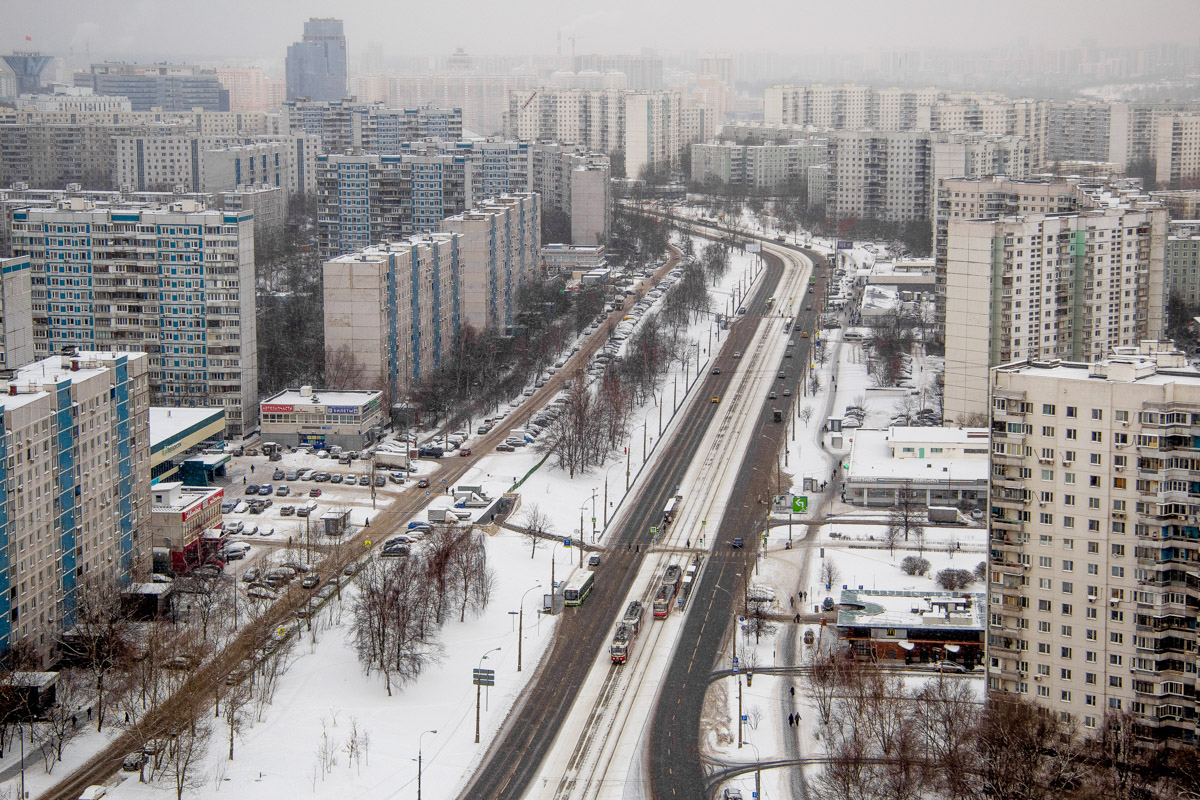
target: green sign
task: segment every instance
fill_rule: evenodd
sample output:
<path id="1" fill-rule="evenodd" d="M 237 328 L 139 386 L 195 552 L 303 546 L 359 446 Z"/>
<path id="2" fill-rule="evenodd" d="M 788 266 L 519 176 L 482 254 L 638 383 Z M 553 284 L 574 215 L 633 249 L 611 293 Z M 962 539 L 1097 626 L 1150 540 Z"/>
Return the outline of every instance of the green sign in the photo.
<path id="1" fill-rule="evenodd" d="M 807 511 L 808 507 L 808 498 L 805 496 L 794 496 L 792 499 L 792 513 L 803 513 Z"/>

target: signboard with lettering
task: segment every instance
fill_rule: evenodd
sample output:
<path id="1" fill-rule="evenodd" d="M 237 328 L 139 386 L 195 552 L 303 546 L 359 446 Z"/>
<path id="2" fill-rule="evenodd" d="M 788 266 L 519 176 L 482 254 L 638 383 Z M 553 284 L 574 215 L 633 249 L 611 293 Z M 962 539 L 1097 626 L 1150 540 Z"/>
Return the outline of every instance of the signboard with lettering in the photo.
<path id="1" fill-rule="evenodd" d="M 326 406 L 326 412 L 330 414 L 351 415 L 355 415 L 359 413 L 359 408 L 356 406 L 331 406 Z"/>
<path id="2" fill-rule="evenodd" d="M 290 404 L 263 404 L 261 407 L 261 413 L 293 413 L 294 409 L 294 406 Z"/>

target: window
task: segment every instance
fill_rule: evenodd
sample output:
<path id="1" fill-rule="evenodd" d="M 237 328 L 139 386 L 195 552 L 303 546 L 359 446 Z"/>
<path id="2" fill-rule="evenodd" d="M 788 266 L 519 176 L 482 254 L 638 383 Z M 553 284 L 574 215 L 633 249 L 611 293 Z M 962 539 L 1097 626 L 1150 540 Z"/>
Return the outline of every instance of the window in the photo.
<path id="1" fill-rule="evenodd" d="M 1091 411 L 1091 418 L 1094 420 L 1103 420 L 1103 409 L 1092 408 Z"/>
<path id="2" fill-rule="evenodd" d="M 1114 410 L 1114 416 L 1115 420 L 1119 422 L 1129 422 L 1129 412 L 1126 410 Z"/>
<path id="3" fill-rule="evenodd" d="M 1103 432 L 1099 431 L 1091 431 L 1091 438 L 1090 436 L 1092 442 L 1101 443 L 1103 440 Z"/>
<path id="4" fill-rule="evenodd" d="M 1048 415 L 1053 416 L 1056 412 L 1056 408 L 1054 404 L 1043 404 L 1041 413 L 1044 415 Z"/>
<path id="5" fill-rule="evenodd" d="M 1069 405 L 1066 409 L 1066 416 L 1069 418 L 1073 418 L 1077 417 L 1077 408 Z"/>

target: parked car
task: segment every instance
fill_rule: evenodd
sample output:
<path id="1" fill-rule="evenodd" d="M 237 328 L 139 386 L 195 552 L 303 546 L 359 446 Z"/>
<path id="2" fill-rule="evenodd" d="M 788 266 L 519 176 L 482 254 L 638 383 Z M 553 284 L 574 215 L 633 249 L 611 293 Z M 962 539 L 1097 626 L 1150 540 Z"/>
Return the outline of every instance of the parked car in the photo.
<path id="1" fill-rule="evenodd" d="M 358 477 L 358 484 L 361 486 L 371 486 L 371 479 L 369 475 L 362 475 Z"/>
<path id="2" fill-rule="evenodd" d="M 287 472 L 285 477 L 287 481 L 296 481 L 299 476 L 298 470 L 292 470 Z"/>
<path id="3" fill-rule="evenodd" d="M 516 448 L 512 445 L 506 442 L 497 445 L 495 450 L 499 452 L 514 452 Z"/>
<path id="4" fill-rule="evenodd" d="M 236 502 L 231 501 L 221 503 L 221 513 L 232 513 L 236 506 Z"/>
<path id="5" fill-rule="evenodd" d="M 714 367 L 711 372 L 712 375 L 717 375 L 721 374 L 721 371 L 719 367 Z"/>
<path id="6" fill-rule="evenodd" d="M 272 476 L 272 480 L 277 481 L 281 481 L 285 479 L 286 473 L 281 469 L 276 469 Z"/>
<path id="7" fill-rule="evenodd" d="M 309 497 L 315 498 L 316 497 L 320 497 L 322 493 L 322 489 L 314 487 L 309 490 Z"/>
<path id="8" fill-rule="evenodd" d="M 380 488 L 385 486 L 386 482 L 385 476 L 380 475 L 376 475 L 374 479 L 374 484 L 376 488 Z"/>
<path id="9" fill-rule="evenodd" d="M 258 492 L 260 496 L 271 496 L 273 492 L 273 488 L 270 484 L 266 484 L 259 487 L 259 492 Z"/>
<path id="10" fill-rule="evenodd" d="M 332 474 L 330 480 L 330 484 L 341 484 L 345 480 L 345 476 L 339 473 L 340 474 Z"/>
<path id="11" fill-rule="evenodd" d="M 316 474 L 313 478 L 314 482 L 322 483 L 330 481 L 331 477 L 331 474 L 327 472 L 321 472 Z"/>
<path id="12" fill-rule="evenodd" d="M 343 570 L 343 575 L 348 576 L 353 576 L 358 570 L 361 566 L 356 562 L 352 562 L 346 565 Z"/>
<path id="13" fill-rule="evenodd" d="M 247 597 L 264 600 L 273 600 L 277 599 L 277 595 L 273 592 L 264 586 L 252 586 L 247 592 Z"/>
<path id="14" fill-rule="evenodd" d="M 295 506 L 291 505 L 286 505 L 281 507 L 279 512 L 281 516 L 292 516 L 296 510 Z"/>
<path id="15" fill-rule="evenodd" d="M 257 495 L 259 491 L 259 486 L 256 484 L 250 484 L 245 487 L 244 493 L 246 496 Z"/>
<path id="16" fill-rule="evenodd" d="M 252 567 L 246 570 L 243 574 L 241 580 L 247 583 L 254 583 L 261 575 L 261 569 Z"/>
<path id="17" fill-rule="evenodd" d="M 276 488 L 275 492 L 275 496 L 280 497 L 284 497 L 290 495 L 290 487 L 286 485 L 281 485 Z"/>
<path id="18" fill-rule="evenodd" d="M 601 561 L 601 556 L 598 554 L 591 554 L 588 559 L 588 566 L 594 569 L 596 567 L 600 565 Z"/>
<path id="19" fill-rule="evenodd" d="M 936 671 L 944 673 L 955 673 L 960 674 L 968 671 L 964 665 L 950 661 L 940 661 L 934 665 Z"/>
<path id="20" fill-rule="evenodd" d="M 311 589 L 317 587 L 321 581 L 320 575 L 314 572 L 307 575 L 301 582 L 301 586 L 306 589 Z"/>
<path id="21" fill-rule="evenodd" d="M 126 755 L 122 764 L 122 770 L 128 772 L 139 772 L 149 759 L 145 753 L 139 751 Z"/>

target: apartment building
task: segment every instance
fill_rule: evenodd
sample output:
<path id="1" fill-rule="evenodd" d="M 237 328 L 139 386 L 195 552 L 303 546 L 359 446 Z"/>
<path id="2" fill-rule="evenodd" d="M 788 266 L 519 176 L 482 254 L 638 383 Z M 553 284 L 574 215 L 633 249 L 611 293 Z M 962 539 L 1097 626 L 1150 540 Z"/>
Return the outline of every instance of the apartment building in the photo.
<path id="1" fill-rule="evenodd" d="M 148 381 L 155 405 L 225 408 L 228 435 L 239 438 L 257 425 L 257 350 L 254 287 L 254 230 L 252 213 L 206 210 L 195 200 L 179 200 L 165 207 L 130 203 L 103 204 L 71 197 L 53 206 L 12 211 L 12 247 L 15 254 L 28 256 L 31 264 L 34 343 L 36 356 L 45 357 L 69 347 L 115 353 L 134 351 L 149 353 Z"/>
<path id="2" fill-rule="evenodd" d="M 457 332 L 456 294 L 459 236 L 447 233 L 435 233 L 365 248 L 327 260 L 323 265 L 324 321 L 327 359 L 337 359 L 350 352 L 362 371 L 362 388 L 377 388 L 393 399 L 402 398 L 437 368 Z"/>
<path id="3" fill-rule="evenodd" d="M 216 73 L 221 84 L 229 93 L 229 106 L 231 111 L 267 112 L 277 110 L 286 97 L 286 80 L 279 78 L 268 78 L 262 68 L 256 67 L 244 68 L 217 68 Z"/>
<path id="4" fill-rule="evenodd" d="M 0 455 L 7 467 L 0 474 L 0 545 L 4 566 L 0 573 L 0 652 L 20 642 L 31 644 L 47 664 L 58 635 L 71 626 L 80 582 L 95 573 L 129 577 L 133 567 L 148 556 L 142 540 L 149 516 L 149 360 L 146 354 L 68 350 L 20 368 L 0 384 Z"/>
<path id="5" fill-rule="evenodd" d="M 1101 728 L 1106 714 L 1132 714 L 1137 724 L 1156 737 L 1195 743 L 1197 726 L 1195 562 L 1200 555 L 1195 534 L 1198 515 L 1196 437 L 1200 431 L 1200 376 L 1168 342 L 1148 342 L 1120 349 L 1100 362 L 1022 361 L 995 367 L 990 376 L 992 455 L 989 567 L 988 690 L 1020 695 L 1093 732 Z"/>
<path id="6" fill-rule="evenodd" d="M 444 72 L 432 75 L 405 75 L 388 77 L 390 105 L 401 107 L 431 105 L 443 108 L 461 108 L 463 124 L 466 129 L 485 136 L 500 135 L 504 132 L 504 117 L 509 109 L 509 92 L 533 89 L 539 85 L 538 76 L 530 74 L 490 74 L 471 72 Z"/>
<path id="7" fill-rule="evenodd" d="M 302 40 L 289 45 L 285 62 L 287 99 L 305 98 L 317 101 L 337 101 L 346 97 L 346 84 L 348 53 L 342 20 L 333 18 L 311 18 L 304 23 Z"/>
<path id="8" fill-rule="evenodd" d="M 569 216 L 571 228 L 570 243 L 585 246 L 607 243 L 611 229 L 611 212 L 612 206 L 610 161 L 607 155 L 589 151 L 580 146 L 551 143 L 532 144 L 531 183 L 528 190 L 539 194 L 545 210 L 557 211 Z"/>
<path id="9" fill-rule="evenodd" d="M 129 112 L 133 110 L 129 99 L 122 96 L 97 95 L 89 89 L 61 84 L 54 84 L 49 92 L 33 94 L 22 94 L 17 100 L 17 107 L 22 108 L 30 108 L 40 111 L 67 112 Z"/>
<path id="10" fill-rule="evenodd" d="M 1050 132 L 1048 148 L 1048 156 L 1051 162 L 1066 161 L 1089 161 L 1104 162 L 1110 159 L 1112 113 L 1111 104 L 1093 100 L 1072 100 L 1053 103 L 1050 113 Z"/>
<path id="11" fill-rule="evenodd" d="M 26 256 L 7 258 L 0 257 L 0 370 L 12 370 L 30 363 L 35 360 L 34 347 L 32 301 L 32 284 L 30 259 Z"/>
<path id="12" fill-rule="evenodd" d="M 470 157 L 462 155 L 437 155 L 321 154 L 317 159 L 318 248 L 323 259 L 362 249 L 373 243 L 398 240 L 436 230 L 443 218 L 468 209 L 473 201 L 473 165 Z"/>
<path id="13" fill-rule="evenodd" d="M 829 176 L 825 205 L 827 215 L 834 218 L 856 217 L 898 222 L 927 219 L 931 217 L 933 174 L 932 140 L 929 134 L 919 132 L 845 131 L 835 130 L 827 133 Z"/>
<path id="14" fill-rule="evenodd" d="M 229 92 L 221 84 L 215 71 L 185 64 L 140 64 L 116 62 L 106 62 L 101 64 L 92 64 L 89 71 L 74 73 L 74 86 L 92 90 L 96 95 L 122 96 L 128 98 L 134 112 L 155 109 L 186 112 L 195 109 L 230 111 Z"/>
<path id="15" fill-rule="evenodd" d="M 170 132 L 162 134 L 149 134 L 117 137 L 115 147 L 114 184 L 119 187 L 129 187 L 134 191 L 161 191 L 180 186 L 182 191 L 209 192 L 227 191 L 243 184 L 264 183 L 280 187 L 289 193 L 314 191 L 315 187 L 315 162 L 318 146 L 317 138 L 304 135 L 274 140 L 257 140 L 234 136 L 203 135 L 189 132 Z"/>
<path id="16" fill-rule="evenodd" d="M 1062 214 L 1033 213 L 992 219 L 950 220 L 947 234 L 945 416 L 950 423 L 967 424 L 987 414 L 988 368 L 1020 359 L 1039 360 L 1064 359 L 1089 362 L 1100 360 L 1115 346 L 1127 346 L 1160 336 L 1163 328 L 1163 265 L 1167 228 L 1165 208 L 1133 202 Z"/>
<path id="17" fill-rule="evenodd" d="M 795 183 L 806 183 L 809 168 L 826 162 L 828 155 L 827 139 L 822 138 L 793 140 L 785 144 L 737 144 L 730 142 L 691 144 L 691 179 L 694 183 L 717 182 L 752 193 L 777 191 Z"/>
<path id="18" fill-rule="evenodd" d="M 1158 117 L 1155 133 L 1154 150 L 1156 173 L 1155 179 L 1157 184 L 1169 189 L 1192 188 L 1200 177 L 1200 113 L 1165 115 Z"/>
<path id="19" fill-rule="evenodd" d="M 1172 220 L 1189 220 L 1200 219 L 1200 190 L 1192 190 L 1153 191 L 1148 193 L 1151 199 L 1164 205 L 1168 210 Z"/>
<path id="20" fill-rule="evenodd" d="M 404 143 L 429 139 L 457 141 L 463 137 L 463 111 L 456 107 L 435 107 L 427 105 L 403 108 L 390 108 L 378 103 L 366 103 L 349 100 L 324 102 L 292 100 L 281 105 L 283 124 L 292 135 L 304 134 L 319 137 L 323 153 L 340 153 L 349 150 L 381 154 L 395 154 L 401 152 Z"/>
<path id="21" fill-rule="evenodd" d="M 997 172 L 987 177 L 960 177 L 939 179 L 937 186 L 933 226 L 936 288 L 937 329 L 944 332 L 946 319 L 946 286 L 949 225 L 954 220 L 979 219 L 997 219 L 1001 217 L 1036 213 L 1047 214 L 1067 213 L 1079 209 L 1081 199 L 1074 182 L 1063 180 L 1014 180 Z"/>
<path id="22" fill-rule="evenodd" d="M 1167 301 L 1176 298 L 1185 303 L 1192 306 L 1200 304 L 1200 220 L 1173 220 L 1169 223 L 1164 264 L 1164 294 Z"/>
<path id="23" fill-rule="evenodd" d="M 541 241 L 541 201 L 538 194 L 527 194 L 493 197 L 465 213 L 446 218 L 441 225 L 441 231 L 458 235 L 457 250 L 458 257 L 457 284 L 454 295 L 457 304 L 455 330 L 462 324 L 469 324 L 478 329 L 505 330 L 514 325 L 517 306 L 517 292 L 521 284 L 534 278 L 538 270 Z"/>

